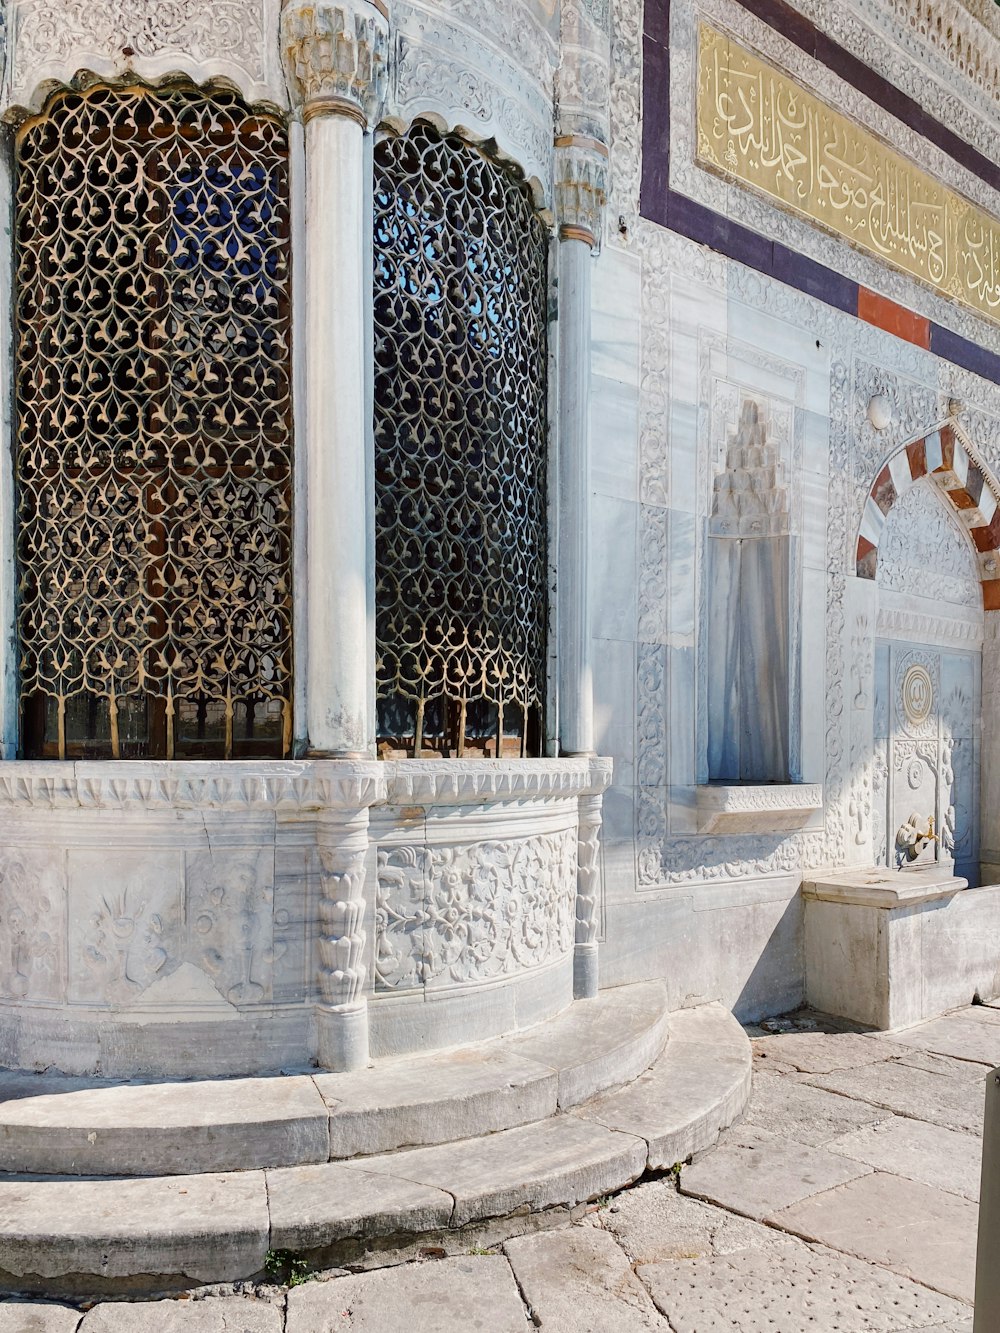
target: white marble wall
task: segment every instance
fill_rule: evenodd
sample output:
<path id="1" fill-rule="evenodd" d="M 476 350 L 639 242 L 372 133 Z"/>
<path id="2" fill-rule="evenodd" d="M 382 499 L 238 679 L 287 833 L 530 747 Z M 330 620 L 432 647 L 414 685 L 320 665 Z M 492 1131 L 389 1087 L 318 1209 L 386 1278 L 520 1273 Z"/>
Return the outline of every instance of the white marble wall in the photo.
<path id="1" fill-rule="evenodd" d="M 922 351 L 646 223 L 628 247 L 609 246 L 598 262 L 594 305 L 593 616 L 598 748 L 614 758 L 617 772 L 605 806 L 606 921 L 601 964 L 603 984 L 665 974 L 675 1000 L 699 993 L 720 998 L 745 1017 L 778 1010 L 802 999 L 805 971 L 799 886 L 805 867 L 873 864 L 885 791 L 879 780 L 873 713 L 876 636 L 899 635 L 910 611 L 908 639 L 954 650 L 948 663 L 972 663 L 967 702 L 952 753 L 968 744 L 970 763 L 953 785 L 965 791 L 961 871 L 975 882 L 979 814 L 973 736 L 981 721 L 974 666 L 982 619 L 974 565 L 948 584 L 949 555 L 936 564 L 930 605 L 909 604 L 893 571 L 901 555 L 889 544 L 885 588 L 854 577 L 854 554 L 864 498 L 891 452 L 945 420 L 951 398 L 960 396 L 972 449 L 989 469 L 1000 422 L 998 389 Z M 708 777 L 705 542 L 712 483 L 723 457 L 726 423 L 748 393 L 772 416 L 787 470 L 794 549 L 790 558 L 790 743 L 794 780 L 821 784 L 824 807 L 799 834 L 699 836 L 696 791 Z M 941 544 L 936 519 L 903 510 L 897 523 L 914 544 L 906 558 L 926 573 L 929 562 L 919 543 Z M 892 423 L 876 432 L 866 418 L 871 394 L 884 391 L 891 401 Z M 946 532 L 969 543 L 945 510 Z"/>

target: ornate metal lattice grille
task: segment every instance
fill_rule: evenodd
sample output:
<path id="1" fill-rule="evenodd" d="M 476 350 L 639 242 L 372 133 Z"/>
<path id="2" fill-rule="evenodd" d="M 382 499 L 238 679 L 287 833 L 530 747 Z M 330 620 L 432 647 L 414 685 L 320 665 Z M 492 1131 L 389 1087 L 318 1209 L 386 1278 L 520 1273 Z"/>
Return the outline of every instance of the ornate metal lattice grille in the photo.
<path id="1" fill-rule="evenodd" d="M 291 493 L 289 245 L 286 132 L 279 121 L 250 112 L 234 94 L 205 96 L 192 89 L 97 88 L 57 96 L 43 115 L 24 124 L 16 140 L 16 376 L 20 671 L 25 753 L 32 756 L 205 757 L 284 754 L 291 729 Z"/>
<path id="2" fill-rule="evenodd" d="M 547 616 L 546 493 L 547 234 L 526 188 L 506 169 L 470 145 L 418 122 L 407 135 L 384 137 L 375 153 L 375 396 L 378 730 L 381 752 L 524 755 L 537 752 L 541 739 Z"/>

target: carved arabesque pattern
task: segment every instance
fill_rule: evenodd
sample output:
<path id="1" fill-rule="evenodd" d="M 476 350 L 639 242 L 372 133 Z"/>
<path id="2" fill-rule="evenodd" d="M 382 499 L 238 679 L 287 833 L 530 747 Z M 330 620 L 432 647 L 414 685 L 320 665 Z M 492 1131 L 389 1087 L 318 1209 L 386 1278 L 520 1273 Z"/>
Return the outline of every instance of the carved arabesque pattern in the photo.
<path id="1" fill-rule="evenodd" d="M 283 754 L 289 745 L 291 714 L 291 476 L 287 136 L 277 119 L 252 114 L 235 95 L 98 87 L 58 96 L 46 114 L 26 124 L 17 139 L 16 240 L 18 560 L 21 691 L 29 714 L 29 745 L 38 755 L 88 756 Z"/>
<path id="2" fill-rule="evenodd" d="M 383 138 L 376 150 L 375 217 L 375 401 L 378 691 L 380 740 L 421 753 L 425 744 L 462 755 L 466 748 L 498 753 L 501 735 L 518 735 L 513 754 L 538 745 L 545 682 L 546 574 L 546 387 L 547 235 L 524 186 L 499 164 L 467 144 L 418 122 L 408 134 Z"/>
<path id="3" fill-rule="evenodd" d="M 381 847 L 378 852 L 376 990 L 385 992 L 426 987 L 440 988 L 490 981 L 554 961 L 572 951 L 576 934 L 577 832 L 574 828 L 524 839 L 444 847 Z"/>
<path id="4" fill-rule="evenodd" d="M 81 51 L 114 53 L 128 47 L 136 56 L 149 56 L 164 50 L 180 50 L 200 60 L 222 55 L 244 65 L 259 78 L 263 77 L 262 60 L 265 41 L 265 0 L 159 0 L 153 5 L 148 0 L 20 0 L 18 7 L 18 67 L 39 68 L 54 60 L 64 60 Z"/>

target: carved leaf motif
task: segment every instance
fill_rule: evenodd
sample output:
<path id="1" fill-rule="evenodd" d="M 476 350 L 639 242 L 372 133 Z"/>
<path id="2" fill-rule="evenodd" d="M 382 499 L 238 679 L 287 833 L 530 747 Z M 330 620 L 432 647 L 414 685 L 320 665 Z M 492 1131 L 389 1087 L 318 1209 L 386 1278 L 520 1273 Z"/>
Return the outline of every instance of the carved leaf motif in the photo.
<path id="1" fill-rule="evenodd" d="M 378 857 L 376 989 L 382 991 L 445 987 L 487 981 L 537 967 L 569 953 L 576 934 L 577 838 L 575 829 L 530 838 L 453 847 L 380 848 Z"/>

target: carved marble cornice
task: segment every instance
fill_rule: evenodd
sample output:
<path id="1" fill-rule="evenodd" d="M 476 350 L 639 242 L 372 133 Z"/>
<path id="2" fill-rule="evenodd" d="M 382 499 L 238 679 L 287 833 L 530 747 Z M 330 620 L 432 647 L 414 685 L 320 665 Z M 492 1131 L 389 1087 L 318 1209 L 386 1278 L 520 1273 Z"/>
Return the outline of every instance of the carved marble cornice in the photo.
<path id="1" fill-rule="evenodd" d="M 386 766 L 375 761 L 314 761 L 265 763 L 239 762 L 215 765 L 198 762 L 82 762 L 6 761 L 0 765 L 0 810 L 11 812 L 36 809 L 104 811 L 141 811 L 168 816 L 182 810 L 239 812 L 245 814 L 282 811 L 294 814 L 327 811 L 355 812 L 386 800 Z"/>
<path id="2" fill-rule="evenodd" d="M 567 136 L 556 140 L 555 167 L 555 210 L 561 238 L 583 240 L 596 250 L 599 246 L 604 224 L 604 215 L 607 203 L 609 174 L 607 149 L 600 142 Z"/>
<path id="3" fill-rule="evenodd" d="M 605 792 L 612 780 L 612 760 L 605 758 L 590 759 L 526 760 L 405 760 L 388 762 L 388 804 L 397 806 L 472 805 L 503 801 L 519 801 L 576 797 Z"/>
<path id="4" fill-rule="evenodd" d="M 169 816 L 179 811 L 351 815 L 376 806 L 485 805 L 489 803 L 569 798 L 601 793 L 611 784 L 612 760 L 604 758 L 548 760 L 403 760 L 399 761 L 333 760 L 210 763 L 198 762 L 85 762 L 7 761 L 0 763 L 0 809 L 10 813 L 33 810 L 140 811 Z"/>
<path id="5" fill-rule="evenodd" d="M 341 114 L 357 119 L 367 130 L 379 121 L 387 94 L 389 53 L 389 24 L 385 8 L 367 0 L 341 0 L 337 3 L 319 0 L 315 4 L 292 0 L 283 8 L 281 28 L 282 46 L 292 97 L 302 105 L 305 120 L 319 114 Z"/>

